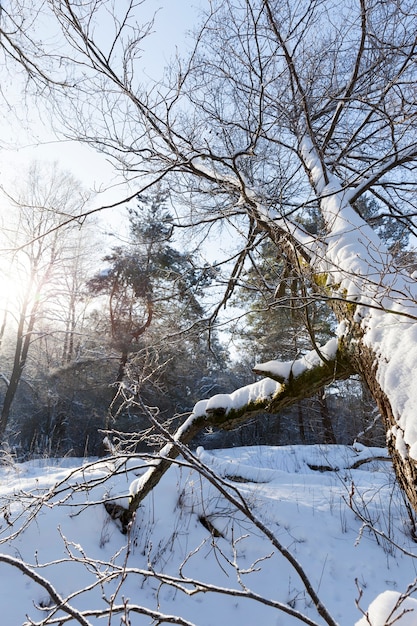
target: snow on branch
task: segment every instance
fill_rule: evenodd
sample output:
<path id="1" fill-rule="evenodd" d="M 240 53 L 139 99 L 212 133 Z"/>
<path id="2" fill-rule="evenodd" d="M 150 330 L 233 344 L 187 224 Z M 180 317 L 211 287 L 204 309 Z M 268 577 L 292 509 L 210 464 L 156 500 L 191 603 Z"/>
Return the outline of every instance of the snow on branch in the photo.
<path id="1" fill-rule="evenodd" d="M 149 418 L 168 441 L 146 472 L 130 485 L 130 503 L 128 515 L 133 516 L 140 503 L 159 481 L 179 454 L 180 445 L 188 443 L 204 428 L 211 427 L 230 429 L 259 413 L 276 413 L 299 400 L 311 396 L 324 386 L 337 379 L 344 379 L 351 375 L 352 371 L 342 351 L 338 349 L 338 339 L 334 338 L 320 348 L 320 355 L 315 351 L 310 352 L 301 358 L 291 362 L 281 363 L 274 361 L 259 365 L 254 368 L 255 373 L 267 374 L 266 378 L 236 390 L 230 394 L 218 394 L 209 399 L 203 400 L 196 404 L 191 414 L 173 435 L 168 434 L 149 412 Z"/>
<path id="2" fill-rule="evenodd" d="M 330 361 L 334 361 L 336 357 L 338 344 L 337 338 L 333 338 L 320 348 L 320 354 L 315 350 L 310 351 L 304 356 L 296 360 L 284 362 L 274 360 L 254 366 L 253 371 L 258 374 L 263 374 L 281 383 L 287 383 L 294 378 L 298 377 L 305 372 L 314 368 L 322 366 Z"/>

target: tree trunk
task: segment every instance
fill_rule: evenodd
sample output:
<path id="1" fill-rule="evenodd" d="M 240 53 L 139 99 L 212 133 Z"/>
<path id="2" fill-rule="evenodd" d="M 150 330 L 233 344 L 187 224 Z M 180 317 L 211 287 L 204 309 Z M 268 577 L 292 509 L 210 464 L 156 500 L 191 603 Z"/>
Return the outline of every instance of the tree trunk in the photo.
<path id="1" fill-rule="evenodd" d="M 351 343 L 349 349 L 351 353 L 351 361 L 355 366 L 365 382 L 378 407 L 386 434 L 386 440 L 389 453 L 392 459 L 394 470 L 398 481 L 413 509 L 417 513 L 417 460 L 411 457 L 409 447 L 404 440 L 404 431 L 399 425 L 394 413 L 391 402 L 378 381 L 377 376 L 377 369 L 378 357 L 372 349 L 362 343 L 355 344 Z"/>
<path id="2" fill-rule="evenodd" d="M 26 307 L 24 307 L 20 315 L 14 357 L 13 367 L 3 404 L 0 417 L 0 440 L 3 439 L 9 419 L 11 408 L 16 395 L 28 355 L 31 339 L 36 319 L 38 308 L 38 300 L 33 306 L 31 311 L 27 327 L 25 330 L 25 319 Z"/>
<path id="3" fill-rule="evenodd" d="M 387 443 L 397 477 L 413 508 L 417 513 L 417 438 L 415 424 L 414 378 L 417 361 L 416 333 L 417 329 L 417 293 L 415 281 L 408 273 L 398 267 L 386 247 L 371 228 L 354 211 L 352 202 L 358 193 L 357 188 L 347 192 L 320 159 L 309 138 L 304 138 L 301 143 L 301 155 L 320 203 L 321 212 L 329 230 L 324 257 L 310 262 L 311 272 L 317 270 L 316 281 L 318 293 L 329 301 L 339 322 L 339 346 L 353 370 L 362 376 L 379 409 L 386 433 Z"/>
<path id="4" fill-rule="evenodd" d="M 332 423 L 330 415 L 327 401 L 324 388 L 323 388 L 318 392 L 317 396 L 319 404 L 320 412 L 321 419 L 324 432 L 324 443 L 329 444 L 336 444 L 337 442 Z"/>
<path id="5" fill-rule="evenodd" d="M 302 403 L 301 401 L 297 401 L 297 410 L 298 422 L 299 432 L 302 443 L 306 442 L 304 423 L 304 419 L 303 412 Z"/>

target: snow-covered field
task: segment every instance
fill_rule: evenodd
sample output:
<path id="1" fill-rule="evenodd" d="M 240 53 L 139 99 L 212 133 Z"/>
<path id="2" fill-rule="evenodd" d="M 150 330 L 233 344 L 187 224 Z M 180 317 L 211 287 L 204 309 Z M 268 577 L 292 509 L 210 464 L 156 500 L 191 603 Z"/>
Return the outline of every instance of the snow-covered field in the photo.
<path id="1" fill-rule="evenodd" d="M 2 625 L 42 624 L 51 612 L 50 623 L 136 625 L 174 623 L 201 626 L 289 626 L 302 623 L 324 624 L 293 565 L 276 548 L 287 549 L 300 565 L 335 623 L 345 626 L 392 623 L 404 609 L 409 609 L 395 626 L 417 625 L 417 603 L 409 599 L 387 622 L 387 617 L 399 594 L 385 593 L 374 607 L 372 620 L 364 619 L 355 602 L 365 611 L 374 599 L 387 590 L 404 593 L 417 576 L 417 544 L 412 541 L 408 514 L 396 483 L 384 449 L 336 446 L 296 446 L 276 447 L 258 446 L 214 451 L 197 450 L 198 459 L 224 479 L 224 486 L 256 515 L 255 524 L 234 507 L 208 480 L 180 461 L 170 469 L 139 510 L 133 527 L 125 535 L 108 515 L 101 501 L 113 497 L 125 503 L 131 482 L 141 473 L 142 459 L 87 461 L 77 459 L 39 460 L 0 468 L 1 525 L 0 568 L 0 621 Z M 56 595 L 68 599 L 73 615 L 55 609 Z M 275 547 L 265 533 L 263 526 L 275 536 Z M 22 560 L 31 571 L 22 572 Z M 157 621 L 157 614 L 168 616 Z"/>

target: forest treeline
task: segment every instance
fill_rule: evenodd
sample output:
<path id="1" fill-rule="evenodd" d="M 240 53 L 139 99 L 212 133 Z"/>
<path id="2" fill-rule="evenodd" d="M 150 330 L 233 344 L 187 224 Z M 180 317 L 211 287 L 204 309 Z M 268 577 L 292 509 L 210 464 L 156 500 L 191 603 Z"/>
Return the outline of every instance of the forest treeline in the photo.
<path id="1" fill-rule="evenodd" d="M 142 195 L 126 209 L 128 237 L 112 246 L 98 232 L 97 224 L 80 224 L 68 218 L 80 209 L 83 193 L 80 184 L 66 173 L 33 163 L 20 196 L 7 199 L 15 204 L 15 222 L 9 226 L 3 265 L 4 280 L 18 282 L 19 288 L 9 282 L 9 297 L 2 300 L 0 393 L 3 447 L 20 458 L 36 455 L 99 455 L 106 452 L 103 441 L 110 432 L 113 444 L 140 450 L 154 449 L 159 440 L 148 423 L 149 406 L 158 419 L 173 429 L 191 412 L 196 401 L 257 380 L 251 369 L 257 363 L 276 358 L 290 360 L 307 352 L 313 343 L 324 344 L 337 325 L 320 300 L 306 301 L 301 283 L 267 240 L 242 265 L 235 261 L 232 303 L 237 317 L 227 336 L 213 321 L 219 317 L 210 310 L 210 288 L 222 280 L 222 263 L 204 261 L 200 248 L 183 249 L 174 235 L 169 192 L 161 187 L 147 196 Z M 382 445 L 383 437 L 374 404 L 360 379 L 341 380 L 276 415 L 259 414 L 246 424 L 229 432 L 210 429 L 200 434 L 196 443 L 209 447 L 262 444 L 277 445 L 292 443 L 351 443 L 358 438 L 367 444 Z M 406 242 L 406 235 L 381 225 L 381 233 L 388 243 Z M 312 231 L 317 227 L 317 214 L 306 214 L 304 227 Z M 131 390 L 144 401 L 146 412 L 127 400 Z M 369 203 L 361 209 L 371 215 L 375 208 Z"/>

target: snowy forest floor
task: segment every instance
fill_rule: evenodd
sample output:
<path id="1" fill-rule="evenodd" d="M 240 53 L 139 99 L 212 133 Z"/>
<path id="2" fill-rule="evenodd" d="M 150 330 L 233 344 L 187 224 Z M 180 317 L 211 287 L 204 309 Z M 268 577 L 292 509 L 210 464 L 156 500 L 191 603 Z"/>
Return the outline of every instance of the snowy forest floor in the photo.
<path id="1" fill-rule="evenodd" d="M 134 525 L 126 535 L 108 515 L 101 501 L 112 498 L 124 504 L 132 481 L 142 472 L 143 459 L 132 457 L 118 460 L 45 459 L 0 468 L 1 541 L 0 553 L 24 562 L 39 576 L 48 580 L 62 597 L 70 596 L 69 603 L 78 610 L 97 611 L 85 617 L 87 624 L 129 624 L 136 626 L 156 623 L 151 616 L 133 612 L 122 615 L 127 599 L 134 606 L 184 619 L 198 626 L 254 626 L 289 626 L 302 623 L 296 618 L 262 602 L 254 594 L 292 608 L 318 624 L 323 624 L 298 575 L 262 532 L 243 516 L 200 474 L 184 464 L 174 464 L 138 511 Z M 329 612 L 340 626 L 352 626 L 362 618 L 356 600 L 365 611 L 375 597 L 387 589 L 404 592 L 417 576 L 417 544 L 413 542 L 409 516 L 384 449 L 340 446 L 258 446 L 223 450 L 197 451 L 198 458 L 241 494 L 247 504 L 300 563 Z M 43 622 L 56 609 L 47 589 L 12 564 L 0 562 L 0 623 L 10 626 Z M 197 580 L 210 586 L 204 591 L 190 595 L 180 588 L 192 590 Z M 252 598 L 233 595 L 234 590 L 249 590 Z M 184 578 L 175 586 L 161 576 Z"/>

